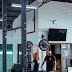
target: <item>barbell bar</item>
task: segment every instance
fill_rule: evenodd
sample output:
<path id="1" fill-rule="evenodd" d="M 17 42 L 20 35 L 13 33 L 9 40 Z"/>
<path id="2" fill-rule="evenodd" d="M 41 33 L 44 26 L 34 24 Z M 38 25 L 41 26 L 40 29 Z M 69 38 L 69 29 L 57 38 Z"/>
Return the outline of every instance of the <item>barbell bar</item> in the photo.
<path id="1" fill-rule="evenodd" d="M 40 46 L 38 45 L 34 45 L 33 43 L 33 46 Z M 46 45 L 46 46 L 50 46 L 48 45 L 50 44 Z"/>
<path id="2" fill-rule="evenodd" d="M 39 46 L 39 48 L 43 51 L 47 51 L 45 50 L 49 49 L 49 44 L 48 40 L 44 39 L 39 42 Z M 31 50 L 33 43 L 31 41 L 27 41 L 27 50 Z M 34 46 L 38 46 L 38 45 L 34 45 Z"/>

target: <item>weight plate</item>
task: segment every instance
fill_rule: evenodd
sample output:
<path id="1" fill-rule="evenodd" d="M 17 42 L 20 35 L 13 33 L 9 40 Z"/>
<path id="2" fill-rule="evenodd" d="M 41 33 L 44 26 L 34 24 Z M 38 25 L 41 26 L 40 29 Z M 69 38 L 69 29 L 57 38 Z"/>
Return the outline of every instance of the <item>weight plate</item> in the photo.
<path id="1" fill-rule="evenodd" d="M 44 39 L 39 42 L 39 46 L 42 51 L 46 51 L 49 47 L 49 43 L 48 40 Z"/>
<path id="2" fill-rule="evenodd" d="M 29 41 L 27 41 L 27 50 L 31 50 L 33 43 Z"/>

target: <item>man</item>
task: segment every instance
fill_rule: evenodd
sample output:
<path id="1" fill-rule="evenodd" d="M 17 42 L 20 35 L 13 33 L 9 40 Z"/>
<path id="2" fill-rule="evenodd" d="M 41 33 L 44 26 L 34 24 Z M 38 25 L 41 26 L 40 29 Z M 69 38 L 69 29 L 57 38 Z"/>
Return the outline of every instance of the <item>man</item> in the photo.
<path id="1" fill-rule="evenodd" d="M 39 56 L 39 45 L 38 48 L 37 53 L 34 53 L 33 46 L 32 47 L 32 52 L 34 65 L 33 70 L 33 72 L 38 72 L 39 70 L 40 57 Z"/>
<path id="2" fill-rule="evenodd" d="M 52 55 L 52 51 L 50 50 L 49 49 L 48 54 L 45 58 L 41 66 L 41 69 L 44 64 L 46 60 L 47 62 L 47 72 L 56 72 L 56 61 L 55 56 Z"/>

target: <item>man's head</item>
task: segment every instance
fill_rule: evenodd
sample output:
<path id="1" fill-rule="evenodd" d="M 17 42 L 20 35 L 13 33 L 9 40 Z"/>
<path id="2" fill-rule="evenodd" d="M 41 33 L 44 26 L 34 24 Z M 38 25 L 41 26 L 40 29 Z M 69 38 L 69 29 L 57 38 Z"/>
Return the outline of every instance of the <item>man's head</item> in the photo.
<path id="1" fill-rule="evenodd" d="M 49 49 L 48 54 L 50 57 L 52 54 L 52 53 L 51 49 Z"/>

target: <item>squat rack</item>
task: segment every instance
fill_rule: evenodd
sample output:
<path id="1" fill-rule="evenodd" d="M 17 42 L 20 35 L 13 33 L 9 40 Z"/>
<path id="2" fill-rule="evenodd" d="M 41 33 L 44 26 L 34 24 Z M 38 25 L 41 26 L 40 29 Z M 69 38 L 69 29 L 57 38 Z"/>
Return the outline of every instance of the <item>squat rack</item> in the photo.
<path id="1" fill-rule="evenodd" d="M 22 72 L 27 72 L 27 58 L 26 51 L 27 53 L 26 44 L 26 0 L 21 0 L 21 7 L 22 5 L 21 10 L 21 33 L 22 47 L 22 62 L 21 60 L 22 64 L 21 62 L 22 66 Z M 2 0 L 2 16 L 3 20 L 2 24 L 3 38 L 3 72 L 7 72 L 7 68 L 6 59 L 7 58 L 6 55 L 7 45 L 6 41 L 7 29 L 7 0 Z"/>

